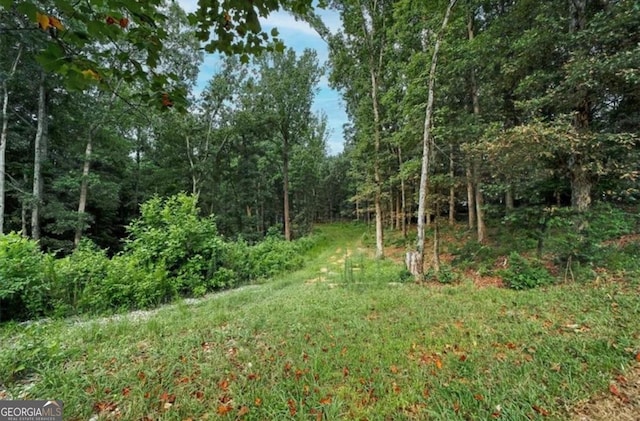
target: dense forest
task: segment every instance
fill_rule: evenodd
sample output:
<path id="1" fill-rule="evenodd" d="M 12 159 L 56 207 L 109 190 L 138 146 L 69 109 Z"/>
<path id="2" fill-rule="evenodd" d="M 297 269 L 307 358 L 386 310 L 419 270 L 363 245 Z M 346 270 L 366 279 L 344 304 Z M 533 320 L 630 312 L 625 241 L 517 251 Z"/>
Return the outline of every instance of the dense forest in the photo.
<path id="1" fill-rule="evenodd" d="M 598 238 L 593 220 L 609 218 L 620 223 L 619 235 L 634 232 L 640 183 L 640 4 L 631 0 L 478 1 L 336 0 L 319 4 L 338 12 L 344 25 L 338 33 L 328 30 L 308 0 L 256 1 L 247 7 L 239 0 L 202 2 L 197 13 L 187 14 L 175 2 L 91 1 L 78 8 L 65 0 L 45 1 L 0 1 L 0 75 L 2 102 L 0 157 L 0 233 L 19 233 L 4 239 L 5 258 L 20 236 L 37 241 L 39 251 L 68 260 L 80 249 L 107 256 L 135 255 L 134 264 L 162 258 L 167 274 L 185 278 L 176 288 L 188 295 L 196 292 L 174 261 L 161 253 L 163 238 L 149 234 L 173 213 L 185 215 L 173 225 L 251 247 L 279 233 L 285 242 L 305 236 L 316 222 L 359 220 L 374 226 L 376 257 L 385 258 L 385 230 L 402 232 L 408 268 L 415 276 L 440 270 L 439 227 L 448 224 L 474 233 L 471 248 L 489 244 L 496 229 L 526 229 L 540 258 L 551 230 L 564 233 L 565 244 L 556 257 L 568 266 L 583 259 Z M 265 35 L 258 20 L 281 6 L 310 23 L 329 45 L 329 64 L 320 63 L 314 51 L 297 52 L 284 46 L 276 31 Z M 327 154 L 327 116 L 312 112 L 313 97 L 323 74 L 342 93 L 350 121 L 344 128 L 345 150 L 336 156 Z M 204 53 L 225 52 L 219 71 L 197 95 L 195 84 Z M 189 275 L 215 278 L 210 260 Z M 15 299 L 19 288 L 0 287 L 0 300 Z M 213 245 L 206 244 L 207 253 L 198 258 L 214 259 Z M 204 287 L 208 290 L 231 283 L 223 280 Z M 433 241 L 432 256 L 425 256 L 425 243 Z M 203 222 L 200 228 L 190 225 L 192 216 Z M 147 237 L 152 253 L 139 242 Z"/>

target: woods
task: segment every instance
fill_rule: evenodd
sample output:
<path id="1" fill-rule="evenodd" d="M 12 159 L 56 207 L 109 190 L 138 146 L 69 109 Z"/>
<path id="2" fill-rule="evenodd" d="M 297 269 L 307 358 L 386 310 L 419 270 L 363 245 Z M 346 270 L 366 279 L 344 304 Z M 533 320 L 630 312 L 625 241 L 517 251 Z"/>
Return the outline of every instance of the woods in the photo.
<path id="1" fill-rule="evenodd" d="M 354 419 L 634 419 L 640 411 L 640 339 L 638 335 L 640 275 L 640 4 L 633 0 L 213 0 L 186 1 L 154 0 L 0 0 L 0 400 L 53 399 L 64 401 L 65 419 Z"/>
<path id="2" fill-rule="evenodd" d="M 419 281 L 440 272 L 441 226 L 473 234 L 469 242 L 489 247 L 503 226 L 536 238 L 536 258 L 543 259 L 547 239 L 573 237 L 580 245 L 594 245 L 590 223 L 602 209 L 621 210 L 633 216 L 638 198 L 640 99 L 639 9 L 633 1 L 491 1 L 337 0 L 315 5 L 337 13 L 343 26 L 332 33 L 308 1 L 255 2 L 250 8 L 236 0 L 202 3 L 196 12 L 188 14 L 176 3 L 88 2 L 88 7 L 77 12 L 63 0 L 50 3 L 4 1 L 0 10 L 2 93 L 2 136 L 0 144 L 0 232 L 16 232 L 37 241 L 41 250 L 59 257 L 71 255 L 87 238 L 111 256 L 126 249 L 127 228 L 138 219 L 144 202 L 191 193 L 202 217 L 214 216 L 218 232 L 227 239 L 258 243 L 269 233 L 281 233 L 287 242 L 310 232 L 314 223 L 338 220 L 365 221 L 375 228 L 375 257 L 384 259 L 388 233 L 402 232 L 408 268 Z M 321 64 L 316 51 L 285 48 L 275 29 L 265 34 L 259 20 L 280 6 L 311 25 L 328 45 L 329 61 Z M 328 120 L 324 113 L 311 111 L 319 83 L 323 77 L 342 94 L 350 122 L 344 127 L 345 150 L 334 156 L 327 154 Z M 218 70 L 203 87 L 196 84 L 205 53 L 220 51 Z M 577 257 L 574 252 L 553 250 L 551 257 L 570 269 Z"/>

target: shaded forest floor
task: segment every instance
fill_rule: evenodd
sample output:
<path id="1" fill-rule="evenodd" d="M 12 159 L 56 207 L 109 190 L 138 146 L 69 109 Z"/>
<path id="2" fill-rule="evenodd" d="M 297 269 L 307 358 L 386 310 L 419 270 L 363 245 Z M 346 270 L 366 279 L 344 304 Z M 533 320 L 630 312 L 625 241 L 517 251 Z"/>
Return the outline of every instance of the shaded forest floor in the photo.
<path id="1" fill-rule="evenodd" d="M 256 285 L 166 307 L 138 316 L 0 325 L 0 398 L 63 399 L 66 419 L 181 420 L 213 419 L 282 420 L 386 419 L 481 420 L 573 419 L 577 420 L 632 419 L 640 411 L 638 363 L 640 348 L 640 283 L 603 279 L 589 283 L 570 282 L 526 291 L 492 287 L 478 288 L 477 279 L 461 277 L 451 284 L 438 284 L 438 288 L 412 282 L 395 259 L 371 260 L 370 236 L 364 227 L 344 224 L 319 227 L 320 242 L 308 255 L 305 269 Z M 468 270 L 486 276 L 477 267 Z"/>

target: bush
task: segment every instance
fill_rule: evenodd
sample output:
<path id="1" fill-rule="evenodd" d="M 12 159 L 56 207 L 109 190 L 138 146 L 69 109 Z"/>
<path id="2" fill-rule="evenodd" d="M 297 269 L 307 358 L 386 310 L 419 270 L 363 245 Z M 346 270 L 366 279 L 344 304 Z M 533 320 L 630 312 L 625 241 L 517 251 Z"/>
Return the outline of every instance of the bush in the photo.
<path id="1" fill-rule="evenodd" d="M 509 267 L 505 270 L 500 272 L 506 285 L 513 289 L 519 290 L 528 289 L 550 284 L 553 282 L 553 278 L 542 264 L 536 260 L 532 261 L 528 260 L 513 251 L 509 257 Z"/>
<path id="2" fill-rule="evenodd" d="M 181 295 L 199 295 L 216 286 L 210 282 L 219 268 L 223 267 L 226 261 L 226 245 L 218 234 L 213 217 L 200 218 L 196 197 L 180 194 L 166 199 L 154 198 L 141 205 L 141 217 L 129 225 L 128 229 L 130 236 L 126 249 L 143 266 L 153 269 L 157 262 L 163 262 L 169 277 L 173 280 L 176 291 Z"/>
<path id="3" fill-rule="evenodd" d="M 95 244 L 88 240 L 83 240 L 72 254 L 55 262 L 51 299 L 53 303 L 55 316 L 62 317 L 85 312 L 98 312 L 94 305 L 98 303 L 102 304 L 102 297 L 93 297 L 92 295 L 107 276 L 110 262 L 104 250 L 99 249 Z M 103 305 L 99 305 L 102 310 Z"/>
<path id="4" fill-rule="evenodd" d="M 43 315 L 46 310 L 46 299 L 49 289 L 47 275 L 47 260 L 40 250 L 37 242 L 23 237 L 15 233 L 10 233 L 6 235 L 0 235 L 0 320 L 9 318 L 16 319 L 36 317 Z"/>
<path id="5" fill-rule="evenodd" d="M 301 248 L 300 243 L 294 242 L 289 242 L 273 237 L 267 237 L 264 241 L 250 248 L 249 258 L 252 263 L 252 279 L 272 277 L 286 271 L 290 271 L 301 268 L 304 262 L 301 253 Z"/>
<path id="6" fill-rule="evenodd" d="M 424 278 L 428 280 L 431 279 L 435 280 L 443 284 L 451 284 L 457 281 L 459 278 L 458 274 L 456 273 L 450 265 L 445 264 L 441 264 L 439 272 L 436 272 L 431 268 L 425 273 Z"/>

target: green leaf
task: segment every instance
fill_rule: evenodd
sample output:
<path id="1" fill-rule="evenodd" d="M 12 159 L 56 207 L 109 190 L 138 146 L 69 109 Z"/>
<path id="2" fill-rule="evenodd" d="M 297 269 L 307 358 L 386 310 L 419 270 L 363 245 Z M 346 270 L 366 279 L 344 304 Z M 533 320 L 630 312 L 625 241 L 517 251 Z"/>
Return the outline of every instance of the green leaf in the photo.
<path id="1" fill-rule="evenodd" d="M 22 13 L 27 16 L 30 20 L 35 22 L 36 16 L 36 14 L 38 11 L 37 7 L 32 3 L 30 2 L 26 2 L 18 4 L 17 9 L 20 13 Z M 5 1 L 7 0 L 2 0 Z"/>
<path id="2" fill-rule="evenodd" d="M 10 9 L 13 3 L 13 0 L 0 0 L 0 7 L 2 7 L 8 10 Z"/>
<path id="3" fill-rule="evenodd" d="M 271 35 L 272 37 L 276 37 L 280 34 L 279 33 L 278 29 L 274 27 L 274 29 L 273 27 L 271 31 Z"/>

